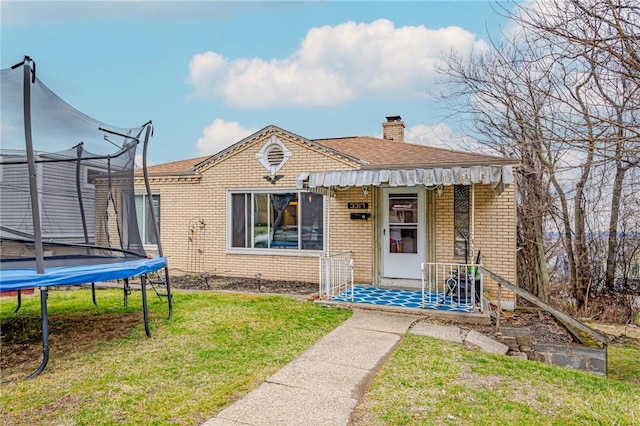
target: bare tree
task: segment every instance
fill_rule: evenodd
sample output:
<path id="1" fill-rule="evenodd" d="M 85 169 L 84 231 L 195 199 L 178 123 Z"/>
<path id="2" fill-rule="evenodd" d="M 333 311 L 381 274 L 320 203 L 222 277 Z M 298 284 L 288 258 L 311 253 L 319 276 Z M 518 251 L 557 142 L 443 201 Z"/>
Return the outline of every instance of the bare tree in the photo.
<path id="1" fill-rule="evenodd" d="M 556 43 L 565 43 L 572 46 L 579 46 L 584 50 L 591 50 L 604 53 L 621 66 L 621 72 L 624 77 L 637 82 L 640 78 L 640 4 L 635 0 L 543 0 L 533 7 L 529 6 L 519 7 L 515 13 L 503 9 L 513 21 L 523 26 L 538 30 L 540 34 Z"/>
<path id="2" fill-rule="evenodd" d="M 523 55 L 516 45 L 505 45 L 500 48 L 485 52 L 476 52 L 467 58 L 461 57 L 453 52 L 445 58 L 446 67 L 440 69 L 450 89 L 445 96 L 450 99 L 464 98 L 469 101 L 467 109 L 457 111 L 472 125 L 474 133 L 478 135 L 478 141 L 503 154 L 520 160 L 517 176 L 518 219 L 517 236 L 518 247 L 517 258 L 520 285 L 546 300 L 548 296 L 549 282 L 544 245 L 545 222 L 552 206 L 546 166 L 541 162 L 545 129 L 541 126 L 545 124 L 544 116 L 549 112 L 548 93 L 540 89 L 550 82 L 546 71 Z"/>
<path id="3" fill-rule="evenodd" d="M 584 191 L 593 165 L 612 163 L 614 167 L 614 176 L 608 196 L 610 202 L 606 252 L 606 272 L 603 277 L 606 290 L 613 291 L 618 257 L 618 233 L 623 189 L 627 172 L 639 166 L 640 128 L 638 124 L 640 76 L 640 4 L 634 0 L 607 0 L 603 1 L 565 0 L 547 0 L 537 7 L 520 7 L 517 12 L 510 15 L 514 21 L 547 42 L 556 53 L 566 58 L 575 58 L 584 72 L 588 72 L 590 82 L 581 93 L 576 90 L 576 100 L 580 106 L 587 131 L 584 143 L 594 162 L 589 164 L 589 169 L 583 167 L 583 173 L 576 187 L 578 192 Z M 582 234 L 585 220 L 577 202 L 583 198 L 576 194 L 576 211 L 575 230 L 578 256 L 585 256 Z M 576 283 L 579 287 L 587 277 L 578 278 Z"/>
<path id="4" fill-rule="evenodd" d="M 636 185 L 628 190 L 623 196 L 629 201 L 623 204 L 622 219 L 620 225 L 620 239 L 618 249 L 618 256 L 621 272 L 614 285 L 614 289 L 624 291 L 628 290 L 640 292 L 640 281 L 637 276 L 640 276 L 640 243 L 640 216 L 637 210 L 633 206 L 637 207 L 640 203 L 640 185 Z M 634 271 L 630 270 L 633 265 L 636 269 Z M 632 271 L 635 276 L 631 277 Z"/>
<path id="5" fill-rule="evenodd" d="M 640 130 L 638 126 L 640 61 L 638 61 L 640 6 L 631 0 L 607 1 L 549 0 L 532 6 L 518 5 L 517 11 L 507 13 L 515 25 L 501 44 L 495 43 L 490 52 L 476 52 L 467 57 L 451 54 L 445 58 L 446 66 L 439 70 L 452 88 L 447 97 L 468 99 L 468 107 L 457 111 L 473 124 L 473 129 L 485 143 L 505 154 L 514 156 L 522 160 L 518 175 L 518 255 L 519 277 L 523 286 L 546 298 L 548 284 L 543 239 L 547 218 L 557 224 L 567 255 L 569 277 L 578 310 L 586 307 L 591 289 L 603 279 L 606 287 L 612 289 L 619 254 L 618 229 L 625 185 L 630 186 L 629 171 L 638 168 Z M 603 228 L 592 226 L 608 213 L 607 246 L 594 254 L 594 238 Z M 595 258 L 606 251 L 606 273 L 602 274 L 594 268 Z M 599 211 L 592 207 L 601 204 L 606 199 L 609 208 Z M 593 185 L 600 178 L 600 186 Z"/>

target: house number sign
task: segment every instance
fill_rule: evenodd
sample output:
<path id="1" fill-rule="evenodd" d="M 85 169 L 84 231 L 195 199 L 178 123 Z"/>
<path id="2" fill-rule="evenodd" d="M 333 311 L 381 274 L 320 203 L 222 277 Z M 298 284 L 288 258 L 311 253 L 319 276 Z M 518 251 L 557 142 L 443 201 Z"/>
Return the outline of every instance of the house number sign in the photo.
<path id="1" fill-rule="evenodd" d="M 369 206 L 368 202 L 348 202 L 347 205 L 348 209 L 367 209 L 370 207 Z"/>

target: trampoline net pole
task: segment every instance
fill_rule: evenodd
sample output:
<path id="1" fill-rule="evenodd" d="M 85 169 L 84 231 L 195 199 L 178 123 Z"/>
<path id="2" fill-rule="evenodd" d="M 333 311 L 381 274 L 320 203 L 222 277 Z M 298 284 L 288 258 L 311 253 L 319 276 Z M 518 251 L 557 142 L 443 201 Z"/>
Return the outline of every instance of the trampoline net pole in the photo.
<path id="1" fill-rule="evenodd" d="M 31 68 L 29 64 L 32 60 L 26 55 L 23 64 L 23 110 L 24 120 L 25 142 L 29 178 L 30 196 L 32 215 L 35 256 L 37 273 L 44 274 L 44 254 L 42 242 L 40 210 L 38 194 L 37 172 L 35 162 L 35 156 L 33 146 L 31 122 L 31 86 L 32 82 L 31 75 Z"/>

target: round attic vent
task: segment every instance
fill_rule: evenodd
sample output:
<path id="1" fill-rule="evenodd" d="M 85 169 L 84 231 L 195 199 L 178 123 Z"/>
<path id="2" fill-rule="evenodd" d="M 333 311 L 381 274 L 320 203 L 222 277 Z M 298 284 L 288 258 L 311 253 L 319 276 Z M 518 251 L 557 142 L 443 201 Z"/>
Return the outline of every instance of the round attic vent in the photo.
<path id="1" fill-rule="evenodd" d="M 283 149 L 278 144 L 273 144 L 267 149 L 266 156 L 268 164 L 273 167 L 277 167 L 281 165 L 284 160 L 285 156 Z"/>
<path id="2" fill-rule="evenodd" d="M 279 138 L 274 135 L 272 135 L 261 147 L 258 153 L 255 154 L 255 157 L 270 174 L 273 175 L 280 170 L 292 155 L 291 151 L 285 146 Z"/>

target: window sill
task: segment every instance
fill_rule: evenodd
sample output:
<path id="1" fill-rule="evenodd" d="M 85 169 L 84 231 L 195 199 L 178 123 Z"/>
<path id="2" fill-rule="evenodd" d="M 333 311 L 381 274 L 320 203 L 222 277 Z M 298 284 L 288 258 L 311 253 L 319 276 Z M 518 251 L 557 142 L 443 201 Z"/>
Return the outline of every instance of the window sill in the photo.
<path id="1" fill-rule="evenodd" d="M 314 257 L 318 258 L 325 253 L 321 250 L 308 250 L 286 249 L 251 249 L 229 248 L 225 252 L 225 254 L 234 255 L 245 255 L 268 256 L 298 257 Z"/>
<path id="2" fill-rule="evenodd" d="M 158 246 L 156 245 L 143 245 L 143 250 L 144 248 L 145 252 L 157 252 L 158 250 Z"/>

